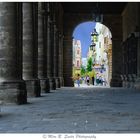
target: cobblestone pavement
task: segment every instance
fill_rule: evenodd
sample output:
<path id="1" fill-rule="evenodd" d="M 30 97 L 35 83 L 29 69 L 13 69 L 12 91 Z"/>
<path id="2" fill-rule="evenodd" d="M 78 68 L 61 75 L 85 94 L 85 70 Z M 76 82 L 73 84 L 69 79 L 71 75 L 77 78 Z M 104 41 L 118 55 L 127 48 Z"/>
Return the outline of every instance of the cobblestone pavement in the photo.
<path id="1" fill-rule="evenodd" d="M 34 98 L 28 98 L 28 104 L 24 105 L 18 105 L 10 104 L 1 106 L 0 119 L 0 132 L 3 133 L 64 133 L 135 133 L 140 133 L 140 92 L 136 91 L 133 89 L 109 88 L 90 87 L 90 88 L 83 87 L 77 88 L 64 87 L 43 95 L 42 93 L 42 97 Z"/>

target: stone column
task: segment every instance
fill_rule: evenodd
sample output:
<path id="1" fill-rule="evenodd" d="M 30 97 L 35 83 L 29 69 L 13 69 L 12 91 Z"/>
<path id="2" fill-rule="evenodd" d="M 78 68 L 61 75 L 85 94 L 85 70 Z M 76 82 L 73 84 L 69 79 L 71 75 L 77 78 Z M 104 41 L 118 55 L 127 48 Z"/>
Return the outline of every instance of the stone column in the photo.
<path id="1" fill-rule="evenodd" d="M 56 87 L 59 88 L 61 87 L 61 62 L 60 57 L 61 59 L 61 55 L 62 51 L 61 53 L 60 39 L 60 33 L 57 29 L 56 36 L 56 60 L 55 58 L 56 62 Z"/>
<path id="2" fill-rule="evenodd" d="M 121 74 L 122 76 L 122 53 L 121 44 L 121 40 L 114 38 L 112 41 L 112 77 L 110 85 L 112 87 L 121 87 L 122 85 Z"/>
<path id="3" fill-rule="evenodd" d="M 138 15 L 138 27 L 137 31 L 138 35 L 137 36 L 138 40 L 137 53 L 137 77 L 135 78 L 136 80 L 134 87 L 140 90 L 140 18 Z M 140 3 L 138 3 L 138 14 L 140 11 Z"/>
<path id="4" fill-rule="evenodd" d="M 64 62 L 63 66 L 64 70 L 63 68 L 64 80 L 64 86 L 66 86 L 70 87 L 74 86 L 74 83 L 72 79 L 72 38 L 69 37 L 71 36 L 65 36 L 64 39 L 64 45 L 63 49 L 64 53 L 63 56 Z M 66 62 L 68 63 L 65 63 Z"/>
<path id="5" fill-rule="evenodd" d="M 48 54 L 47 53 L 48 57 L 48 67 L 49 65 L 48 70 L 49 68 L 48 73 L 48 75 L 50 84 L 50 88 L 51 90 L 55 90 L 56 89 L 56 85 L 54 75 L 54 71 L 55 67 L 54 64 L 55 66 L 54 61 L 54 38 L 55 40 L 54 35 L 54 28 L 53 15 L 54 17 L 53 12 L 53 8 L 54 8 L 52 3 L 47 3 L 47 9 L 48 13 L 47 20 L 48 21 L 47 28 L 47 40 Z"/>
<path id="6" fill-rule="evenodd" d="M 129 84 L 131 88 L 134 88 L 134 86 L 136 79 L 137 69 L 136 71 L 137 65 L 137 50 L 138 40 L 137 35 L 136 37 L 134 33 L 131 33 L 131 36 L 130 36 L 128 44 L 129 44 L 129 76 L 128 74 L 129 78 Z"/>
<path id="7" fill-rule="evenodd" d="M 4 101 L 5 102 L 11 102 L 19 104 L 23 104 L 27 103 L 27 95 L 25 82 L 22 79 L 22 52 L 21 29 L 21 24 L 22 20 L 21 11 L 21 3 L 11 3 L 3 2 L 5 3 L 0 2 L 0 100 Z"/>
<path id="8" fill-rule="evenodd" d="M 59 73 L 58 73 L 60 81 L 60 86 L 64 86 L 63 72 L 63 35 L 60 31 L 59 34 L 59 57 L 58 55 L 59 59 L 59 64 L 58 69 L 59 67 Z"/>
<path id="9" fill-rule="evenodd" d="M 127 45 L 127 41 L 126 41 L 122 42 L 122 43 L 121 47 L 122 45 L 122 73 L 121 77 L 122 81 L 122 85 L 123 87 L 127 87 L 127 79 L 128 81 L 127 72 L 127 47 L 128 49 Z"/>
<path id="10" fill-rule="evenodd" d="M 27 2 L 29 3 L 23 3 L 23 78 L 26 82 L 27 90 L 27 94 L 28 96 L 32 96 L 39 97 L 40 95 L 40 83 L 37 77 L 37 56 L 38 58 L 37 51 L 38 53 L 37 46 L 37 39 L 36 34 L 37 36 L 36 28 L 37 30 L 36 21 L 36 3 L 31 3 Z"/>
<path id="11" fill-rule="evenodd" d="M 51 55 L 50 57 L 51 49 L 51 44 L 50 37 L 51 39 L 50 33 L 51 35 L 51 28 L 50 30 L 51 26 L 50 9 L 50 3 L 46 2 L 48 3 L 45 3 L 45 10 L 46 16 L 45 21 L 46 25 L 43 27 L 46 27 L 46 33 L 45 31 L 46 35 L 46 38 L 44 35 L 44 40 L 46 40 L 46 41 L 47 55 L 46 53 L 47 57 L 47 76 L 49 79 L 49 86 L 51 90 L 51 77 L 50 79 L 51 75 Z"/>
<path id="12" fill-rule="evenodd" d="M 56 26 L 56 23 L 54 18 L 54 75 L 56 86 L 56 88 L 60 88 L 60 80 L 58 76 L 59 70 L 58 65 L 59 67 L 59 56 L 58 58 L 59 54 L 59 32 Z"/>
<path id="13" fill-rule="evenodd" d="M 57 83 L 56 74 L 56 34 L 57 30 L 56 25 L 55 16 L 53 13 L 53 20 L 52 27 L 52 31 L 53 35 L 51 36 L 53 36 L 52 41 L 52 46 L 53 44 L 52 50 L 53 48 L 52 52 L 54 53 L 52 53 L 53 61 L 53 76 L 55 83 L 55 87 L 56 85 L 55 89 L 57 87 Z M 54 8 L 54 7 L 53 6 L 53 8 Z"/>
<path id="14" fill-rule="evenodd" d="M 140 89 L 140 36 L 138 37 L 138 41 L 137 54 L 137 77 L 134 78 L 136 79 L 135 82 L 134 86 L 136 89 Z"/>
<path id="15" fill-rule="evenodd" d="M 46 27 L 47 23 L 46 25 L 45 9 L 45 6 L 43 9 L 43 5 L 41 5 L 45 3 L 38 3 L 38 78 L 40 79 L 41 89 L 41 93 L 46 92 L 44 93 L 49 92 L 50 92 L 49 79 L 47 77 L 47 55 L 46 34 L 47 30 Z"/>

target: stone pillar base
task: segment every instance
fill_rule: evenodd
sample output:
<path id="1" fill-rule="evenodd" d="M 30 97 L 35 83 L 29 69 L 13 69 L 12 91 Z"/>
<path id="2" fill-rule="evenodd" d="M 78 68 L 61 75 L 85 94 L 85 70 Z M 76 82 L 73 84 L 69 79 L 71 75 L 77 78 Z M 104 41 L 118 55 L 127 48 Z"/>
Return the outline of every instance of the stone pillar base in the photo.
<path id="1" fill-rule="evenodd" d="M 60 88 L 61 87 L 60 82 L 60 78 L 58 76 L 56 79 L 55 77 L 56 87 L 56 88 Z"/>
<path id="2" fill-rule="evenodd" d="M 49 78 L 50 88 L 50 90 L 56 90 L 56 83 L 55 78 Z"/>
<path id="3" fill-rule="evenodd" d="M 59 77 L 60 81 L 60 85 L 61 87 L 64 86 L 64 81 L 63 77 Z"/>
<path id="4" fill-rule="evenodd" d="M 125 87 L 125 79 L 124 75 L 120 75 L 121 77 L 122 83 L 122 87 Z"/>
<path id="5" fill-rule="evenodd" d="M 123 87 L 127 88 L 128 87 L 128 83 L 127 82 L 128 78 L 127 75 L 124 75 L 124 79 L 123 83 L 124 83 Z"/>
<path id="6" fill-rule="evenodd" d="M 45 79 L 40 79 L 41 93 L 49 93 L 50 91 L 50 86 L 49 79 L 47 78 Z"/>
<path id="7" fill-rule="evenodd" d="M 126 75 L 121 76 L 123 77 L 122 80 L 122 86 L 126 88 L 135 88 L 136 76 L 136 74 L 130 74 Z"/>
<path id="8" fill-rule="evenodd" d="M 128 80 L 129 85 L 128 83 L 129 87 L 130 88 L 134 88 L 134 84 L 135 80 L 134 82 L 133 74 L 129 74 L 128 77 L 129 82 Z"/>
<path id="9" fill-rule="evenodd" d="M 22 104 L 26 104 L 27 102 L 27 96 L 26 85 L 24 80 L 20 80 L 22 81 L 8 81 L 0 82 L 0 100 L 5 103 L 11 103 Z"/>
<path id="10" fill-rule="evenodd" d="M 130 88 L 131 86 L 131 79 L 130 75 L 126 75 L 125 78 L 125 86 L 126 88 Z"/>
<path id="11" fill-rule="evenodd" d="M 110 87 L 122 87 L 122 82 L 121 77 L 117 76 L 113 77 L 112 77 L 110 84 Z"/>
<path id="12" fill-rule="evenodd" d="M 74 83 L 71 77 L 64 77 L 64 86 L 67 87 L 74 87 Z"/>
<path id="13" fill-rule="evenodd" d="M 26 84 L 27 92 L 27 96 L 30 97 L 40 97 L 41 96 L 41 92 L 39 91 L 41 91 L 40 84 L 40 80 L 36 79 L 32 80 L 25 80 Z"/>
<path id="14" fill-rule="evenodd" d="M 129 88 L 130 86 L 130 85 L 129 81 L 125 81 L 125 88 Z"/>
<path id="15" fill-rule="evenodd" d="M 140 90 L 140 77 L 138 77 L 135 82 L 134 87 L 135 88 L 139 90 Z"/>

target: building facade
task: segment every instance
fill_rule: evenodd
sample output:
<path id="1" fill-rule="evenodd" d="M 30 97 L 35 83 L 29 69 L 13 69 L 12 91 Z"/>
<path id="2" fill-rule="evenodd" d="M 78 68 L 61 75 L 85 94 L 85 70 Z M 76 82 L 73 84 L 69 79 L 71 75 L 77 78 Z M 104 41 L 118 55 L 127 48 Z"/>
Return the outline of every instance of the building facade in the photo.
<path id="1" fill-rule="evenodd" d="M 77 40 L 73 39 L 73 69 L 74 73 L 73 71 L 74 74 L 72 75 L 80 74 L 81 72 L 82 59 L 82 55 L 81 44 L 80 40 Z"/>

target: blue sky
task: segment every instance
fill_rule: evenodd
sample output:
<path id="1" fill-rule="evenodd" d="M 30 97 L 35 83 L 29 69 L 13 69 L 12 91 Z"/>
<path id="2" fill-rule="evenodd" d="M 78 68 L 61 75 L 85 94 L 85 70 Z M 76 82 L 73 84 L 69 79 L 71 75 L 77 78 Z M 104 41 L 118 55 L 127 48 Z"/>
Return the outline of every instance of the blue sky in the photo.
<path id="1" fill-rule="evenodd" d="M 88 49 L 91 43 L 90 36 L 91 33 L 95 27 L 96 23 L 94 22 L 85 22 L 80 24 L 75 28 L 75 29 L 73 33 L 73 35 L 74 39 L 79 40 L 81 41 L 82 55 L 82 57 L 87 57 L 87 55 Z"/>

